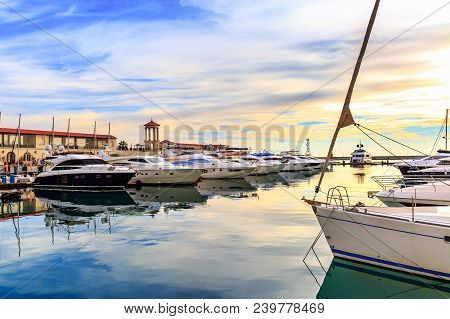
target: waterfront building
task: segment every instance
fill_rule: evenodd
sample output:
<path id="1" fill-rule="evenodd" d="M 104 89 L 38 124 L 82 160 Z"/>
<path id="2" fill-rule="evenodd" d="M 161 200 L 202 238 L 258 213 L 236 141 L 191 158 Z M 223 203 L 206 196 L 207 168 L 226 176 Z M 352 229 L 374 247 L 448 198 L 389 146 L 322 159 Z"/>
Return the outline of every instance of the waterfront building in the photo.
<path id="1" fill-rule="evenodd" d="M 5 128 L 0 128 L 0 162 L 4 163 L 29 162 L 38 163 L 44 156 L 45 149 L 47 145 L 53 145 L 55 148 L 61 145 L 68 150 L 88 151 L 107 148 L 113 150 L 117 147 L 116 137 L 109 135 L 86 133 L 63 132 L 39 130 L 20 129 L 20 141 L 17 129 Z"/>

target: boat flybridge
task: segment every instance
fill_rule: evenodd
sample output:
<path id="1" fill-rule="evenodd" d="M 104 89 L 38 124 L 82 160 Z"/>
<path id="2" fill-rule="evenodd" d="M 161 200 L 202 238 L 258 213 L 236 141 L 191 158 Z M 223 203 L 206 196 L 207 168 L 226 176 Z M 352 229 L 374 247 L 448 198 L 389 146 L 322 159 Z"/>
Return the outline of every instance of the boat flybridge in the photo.
<path id="1" fill-rule="evenodd" d="M 418 207 L 414 205 L 410 207 L 384 207 L 366 206 L 361 203 L 351 205 L 346 189 L 341 186 L 332 188 L 326 192 L 326 200 L 318 200 L 317 196 L 322 193 L 320 187 L 324 177 L 324 169 L 315 190 L 316 194 L 313 199 L 304 200 L 312 206 L 313 211 L 321 226 L 322 230 L 318 236 L 323 233 L 334 256 L 416 274 L 434 277 L 443 280 L 450 280 L 450 207 Z M 340 129 L 356 124 L 357 129 L 364 130 L 362 126 L 355 123 L 350 107 L 351 97 L 364 56 L 378 9 L 380 0 L 376 0 L 350 84 L 337 126 L 330 144 L 326 164 L 330 160 Z M 307 256 L 313 248 L 316 240 L 309 250 Z"/>
<path id="2" fill-rule="evenodd" d="M 104 157 L 105 160 L 116 167 L 128 167 L 136 171 L 136 176 L 129 182 L 132 184 L 136 184 L 138 186 L 145 184 L 186 185 L 194 185 L 199 179 L 204 170 L 198 168 L 194 168 L 181 166 L 176 166 L 157 156 L 137 156 L 108 157 Z"/>
<path id="3" fill-rule="evenodd" d="M 240 163 L 218 159 L 214 157 L 201 154 L 185 154 L 166 158 L 169 162 L 178 167 L 186 167 L 204 170 L 200 178 L 207 179 L 227 179 L 244 178 L 253 172 L 256 168 L 256 166 L 251 166 L 244 163 Z"/>
<path id="4" fill-rule="evenodd" d="M 70 188 L 107 189 L 124 188 L 135 175 L 135 171 L 128 168 L 114 167 L 95 155 L 77 154 L 68 154 L 66 155 L 57 155 L 45 161 L 47 170 L 39 174 L 34 181 L 34 187 L 41 187 Z"/>

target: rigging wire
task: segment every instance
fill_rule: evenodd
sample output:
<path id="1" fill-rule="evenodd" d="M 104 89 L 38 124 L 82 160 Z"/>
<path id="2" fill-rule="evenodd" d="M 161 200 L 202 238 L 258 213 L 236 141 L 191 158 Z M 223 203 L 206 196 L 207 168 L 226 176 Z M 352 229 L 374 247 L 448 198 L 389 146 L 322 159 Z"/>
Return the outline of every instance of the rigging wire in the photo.
<path id="1" fill-rule="evenodd" d="M 414 168 L 413 166 L 398 156 L 393 153 L 385 147 L 364 131 L 361 129 L 366 127 L 361 126 L 356 124 L 355 126 L 365 135 L 371 140 L 384 150 L 390 154 L 394 157 L 407 165 L 412 168 Z M 430 178 L 434 181 L 436 181 L 432 175 L 422 172 L 420 172 Z M 449 184 L 442 180 L 440 180 L 440 182 L 447 186 L 450 186 L 450 184 Z"/>
<path id="2" fill-rule="evenodd" d="M 433 145 L 433 147 L 430 153 L 430 157 L 434 152 L 440 138 L 444 128 L 446 120 L 444 119 L 443 123 L 442 124 L 439 132 Z"/>
<path id="3" fill-rule="evenodd" d="M 368 128 L 360 124 L 356 123 L 354 125 L 359 128 L 361 127 L 371 132 L 389 140 L 405 147 L 412 150 L 425 156 L 429 155 L 409 146 L 405 144 L 395 140 L 385 135 Z"/>

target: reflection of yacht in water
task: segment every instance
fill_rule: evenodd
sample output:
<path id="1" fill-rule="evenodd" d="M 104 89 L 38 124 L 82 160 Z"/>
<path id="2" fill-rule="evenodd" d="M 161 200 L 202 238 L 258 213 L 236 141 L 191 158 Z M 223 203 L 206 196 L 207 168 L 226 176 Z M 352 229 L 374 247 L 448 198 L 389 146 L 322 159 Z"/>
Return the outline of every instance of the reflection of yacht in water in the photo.
<path id="1" fill-rule="evenodd" d="M 288 184 L 292 185 L 300 182 L 307 181 L 311 176 L 315 175 L 315 171 L 283 171 L 279 173 L 280 176 L 285 179 Z"/>
<path id="2" fill-rule="evenodd" d="M 129 192 L 132 198 L 139 204 L 143 204 L 151 202 L 164 203 L 201 203 L 205 201 L 204 197 L 202 197 L 195 187 L 188 186 L 166 187 L 168 188 L 160 187 L 148 187 L 144 186 L 139 190 L 134 190 Z"/>
<path id="3" fill-rule="evenodd" d="M 36 196 L 43 202 L 50 204 L 53 208 L 65 213 L 75 215 L 90 215 L 107 211 L 109 209 L 120 209 L 129 207 L 134 205 L 136 203 L 126 191 L 109 191 L 105 192 L 97 191 L 68 191 L 40 189 L 35 189 L 34 192 Z"/>
<path id="4" fill-rule="evenodd" d="M 334 258 L 316 298 L 330 298 L 334 299 L 341 298 L 349 299 L 353 298 L 358 299 L 374 298 L 378 299 L 383 298 L 406 298 L 410 299 L 421 298 L 450 298 L 450 283 L 436 279 L 427 278 L 394 270 L 337 258 Z"/>
<path id="5" fill-rule="evenodd" d="M 195 187 L 190 186 L 160 187 L 149 187 L 145 186 L 138 190 L 133 190 L 129 192 L 133 199 L 136 201 L 140 208 L 144 208 L 146 212 L 157 213 L 163 205 L 166 210 L 186 209 L 193 208 L 196 204 L 205 202 L 206 200 L 198 191 Z"/>
<path id="6" fill-rule="evenodd" d="M 42 202 L 47 203 L 50 208 L 44 219 L 46 225 L 51 229 L 52 237 L 52 242 L 54 242 L 55 234 L 55 230 L 65 229 L 67 233 L 67 239 L 71 240 L 69 235 L 75 231 L 76 226 L 85 225 L 88 230 L 92 221 L 94 233 L 97 232 L 98 217 L 101 224 L 107 224 L 111 233 L 110 212 L 132 207 L 136 204 L 126 191 L 109 191 L 105 192 L 97 191 L 71 191 L 39 189 L 35 189 L 34 192 L 36 197 Z"/>
<path id="7" fill-rule="evenodd" d="M 248 182 L 254 187 L 264 189 L 268 189 L 272 188 L 276 185 L 288 185 L 288 182 L 278 173 L 274 173 L 276 174 L 269 174 L 262 176 L 248 176 L 244 179 Z"/>
<path id="8" fill-rule="evenodd" d="M 211 179 L 209 180 L 201 180 L 196 186 L 201 195 L 207 197 L 211 197 L 217 195 L 233 198 L 245 198 L 249 197 L 249 193 L 256 191 L 256 188 L 250 184 L 247 180 L 243 179 L 229 180 L 218 180 Z"/>

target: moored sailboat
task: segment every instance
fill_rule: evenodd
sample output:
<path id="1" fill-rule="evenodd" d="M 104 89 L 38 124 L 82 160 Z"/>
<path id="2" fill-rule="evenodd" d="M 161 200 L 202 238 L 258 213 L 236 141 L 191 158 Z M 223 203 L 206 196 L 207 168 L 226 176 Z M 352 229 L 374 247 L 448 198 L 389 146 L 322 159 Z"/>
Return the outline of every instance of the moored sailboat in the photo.
<path id="1" fill-rule="evenodd" d="M 334 256 L 422 275 L 434 277 L 450 281 L 450 209 L 434 207 L 419 211 L 414 208 L 371 207 L 360 205 L 351 205 L 346 190 L 342 187 L 336 187 L 329 190 L 327 194 L 327 201 L 306 200 L 311 206 L 321 226 L 323 233 Z M 330 159 L 340 129 L 355 124 L 350 108 L 350 103 L 353 90 L 367 46 L 378 9 L 380 0 L 376 0 L 358 59 L 353 74 L 339 121 L 333 136 L 326 161 L 325 168 Z M 325 170 L 324 168 L 315 191 L 319 193 Z"/>

